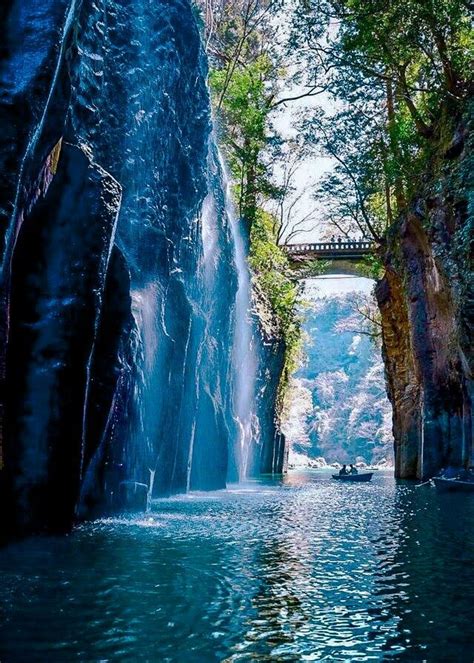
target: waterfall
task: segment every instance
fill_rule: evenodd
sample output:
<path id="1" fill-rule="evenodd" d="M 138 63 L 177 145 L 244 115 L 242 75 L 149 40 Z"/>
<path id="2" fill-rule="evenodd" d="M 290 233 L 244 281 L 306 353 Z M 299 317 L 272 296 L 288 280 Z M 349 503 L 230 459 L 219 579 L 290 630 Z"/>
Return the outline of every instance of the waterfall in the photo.
<path id="1" fill-rule="evenodd" d="M 224 487 L 227 477 L 245 479 L 249 465 L 255 426 L 256 353 L 252 341 L 253 331 L 249 315 L 251 286 L 244 237 L 231 203 L 230 186 L 223 162 L 215 147 L 207 86 L 207 65 L 199 33 L 187 0 L 139 0 L 134 3 L 84 0 L 78 46 L 82 55 L 73 75 L 74 95 L 72 122 L 77 140 L 91 146 L 97 160 L 119 180 L 124 193 L 115 242 L 129 269 L 135 346 L 127 351 L 135 370 L 126 441 L 113 453 L 117 465 L 124 468 L 125 480 L 149 484 L 151 472 L 157 494 L 194 489 Z"/>
<path id="2" fill-rule="evenodd" d="M 235 256 L 235 262 L 238 278 L 238 285 L 235 302 L 235 322 L 233 344 L 233 359 L 235 374 L 234 409 L 237 425 L 236 456 L 239 480 L 243 480 L 247 477 L 252 460 L 251 456 L 254 446 L 254 439 L 258 434 L 258 423 L 256 411 L 256 386 L 258 363 L 258 359 L 254 343 L 254 332 L 252 322 L 250 318 L 251 302 L 251 280 L 247 257 L 246 240 L 244 236 L 242 224 L 236 214 L 232 200 L 231 181 L 223 158 L 220 153 L 220 160 L 226 197 L 226 207 L 232 233 Z"/>
<path id="3" fill-rule="evenodd" d="M 44 107 L 30 133 L 33 138 L 27 149 L 29 181 L 35 182 L 46 167 L 49 186 L 26 201 L 13 256 L 11 312 L 12 337 L 7 358 L 8 429 L 5 438 L 13 521 L 23 522 L 25 529 L 67 528 L 77 513 L 81 518 L 111 508 L 146 508 L 153 497 L 192 490 L 214 490 L 259 470 L 256 460 L 258 340 L 251 316 L 251 284 L 246 252 L 248 243 L 231 203 L 230 183 L 214 137 L 207 80 L 207 61 L 190 0 L 71 0 L 62 30 L 48 31 L 48 52 L 59 53 L 50 75 L 55 92 L 44 90 Z M 25 188 L 22 168 L 18 191 Z M 25 467 L 32 468 L 24 482 Z"/>

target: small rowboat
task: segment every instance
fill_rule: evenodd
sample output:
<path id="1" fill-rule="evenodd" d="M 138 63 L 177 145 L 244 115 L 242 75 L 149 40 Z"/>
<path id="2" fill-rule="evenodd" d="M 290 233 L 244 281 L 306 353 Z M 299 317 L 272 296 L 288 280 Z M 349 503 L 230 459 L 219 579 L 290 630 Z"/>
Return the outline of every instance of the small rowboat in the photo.
<path id="1" fill-rule="evenodd" d="M 374 472 L 369 473 L 350 474 L 346 475 L 333 474 L 332 477 L 333 479 L 342 481 L 347 482 L 369 482 L 372 478 Z"/>
<path id="2" fill-rule="evenodd" d="M 451 491 L 466 492 L 470 492 L 474 493 L 474 481 L 465 481 L 454 478 L 436 477 L 432 479 L 432 480 L 436 488 L 441 491 Z"/>

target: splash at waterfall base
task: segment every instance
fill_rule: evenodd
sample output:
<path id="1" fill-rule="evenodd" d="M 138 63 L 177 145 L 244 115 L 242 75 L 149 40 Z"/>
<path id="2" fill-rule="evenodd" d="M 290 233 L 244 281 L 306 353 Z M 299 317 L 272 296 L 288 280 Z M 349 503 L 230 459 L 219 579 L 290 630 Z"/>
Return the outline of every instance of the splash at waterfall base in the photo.
<path id="1" fill-rule="evenodd" d="M 275 405 L 284 348 L 274 339 L 264 338 L 251 308 L 250 280 L 246 260 L 246 240 L 230 205 L 220 160 L 212 138 L 206 61 L 190 3 L 185 0 L 98 1 L 51 0 L 46 7 L 35 0 L 15 0 L 6 11 L 4 37 L 11 48 L 0 69 L 2 125 L 10 123 L 16 134 L 2 134 L 0 149 L 3 171 L 8 173 L 0 192 L 4 237 L 1 320 L 2 462 L 0 481 L 5 518 L 1 534 L 67 530 L 74 520 L 121 508 L 144 508 L 152 496 L 224 488 L 227 481 L 284 469 L 284 442 L 275 425 Z M 21 109 L 22 123 L 12 122 Z M 32 25 L 37 38 L 30 44 Z"/>

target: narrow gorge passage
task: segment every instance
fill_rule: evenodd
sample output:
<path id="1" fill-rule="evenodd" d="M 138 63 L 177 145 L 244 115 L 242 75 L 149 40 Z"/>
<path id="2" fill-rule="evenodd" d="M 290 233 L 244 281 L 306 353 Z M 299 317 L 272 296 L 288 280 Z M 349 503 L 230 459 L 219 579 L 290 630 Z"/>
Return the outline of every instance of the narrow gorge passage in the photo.
<path id="1" fill-rule="evenodd" d="M 9 175 L 5 180 L 2 334 L 2 420 L 0 489 L 7 504 L 1 538 L 46 531 L 68 531 L 76 521 L 123 509 L 146 509 L 151 497 L 199 489 L 218 489 L 239 478 L 282 472 L 285 448 L 276 421 L 276 399 L 284 351 L 277 338 L 270 348 L 262 339 L 258 320 L 252 313 L 247 239 L 231 199 L 231 186 L 214 136 L 208 85 L 208 63 L 192 5 L 186 0 L 152 0 L 105 2 L 54 0 L 42 10 L 35 0 L 13 3 L 5 26 L 10 51 L 2 66 L 5 123 L 20 108 L 26 116 L 13 143 L 6 141 L 2 152 Z M 36 29 L 41 46 L 35 58 L 29 56 L 31 29 Z M 268 351 L 276 369 L 268 374 Z"/>
<path id="2" fill-rule="evenodd" d="M 305 279 L 302 284 L 300 312 L 303 331 L 303 360 L 292 377 L 289 413 L 284 428 L 289 446 L 289 467 L 325 467 L 330 465 L 339 468 L 341 463 L 355 463 L 362 469 L 366 466 L 394 467 L 394 443 L 392 431 L 392 409 L 387 397 L 381 346 L 381 333 L 374 293 L 374 280 L 355 274 L 328 274 L 318 277 Z M 336 264 L 332 271 L 337 271 Z"/>

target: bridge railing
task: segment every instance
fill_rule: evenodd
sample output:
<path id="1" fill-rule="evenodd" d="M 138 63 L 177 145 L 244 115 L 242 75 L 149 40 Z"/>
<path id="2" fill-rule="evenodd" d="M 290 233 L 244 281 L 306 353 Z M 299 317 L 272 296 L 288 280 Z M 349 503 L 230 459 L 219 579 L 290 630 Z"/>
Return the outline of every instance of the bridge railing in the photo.
<path id="1" fill-rule="evenodd" d="M 285 245 L 284 249 L 291 254 L 320 253 L 330 253 L 339 252 L 343 253 L 362 252 L 370 252 L 374 247 L 373 242 L 366 240 L 345 240 L 343 241 L 335 241 L 311 243 L 299 244 L 291 244 Z"/>

